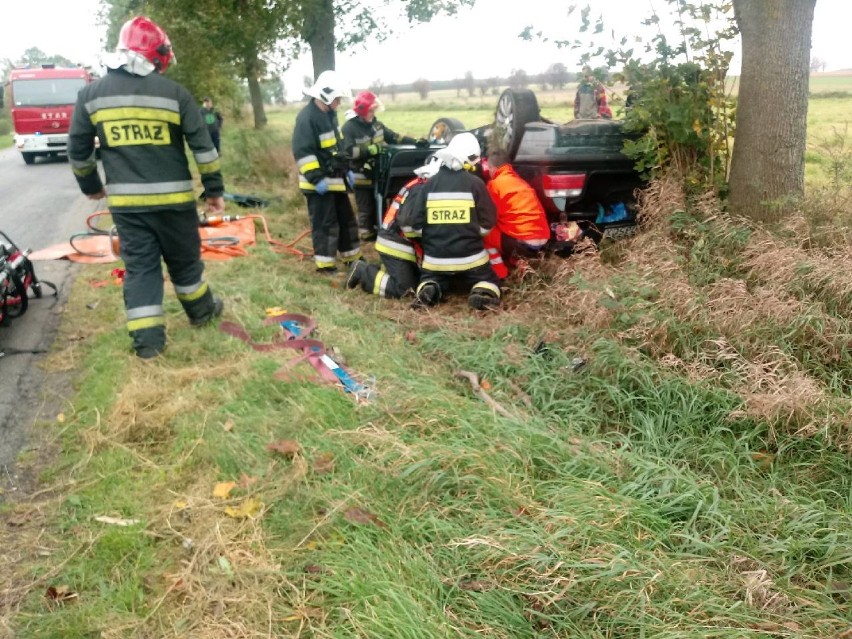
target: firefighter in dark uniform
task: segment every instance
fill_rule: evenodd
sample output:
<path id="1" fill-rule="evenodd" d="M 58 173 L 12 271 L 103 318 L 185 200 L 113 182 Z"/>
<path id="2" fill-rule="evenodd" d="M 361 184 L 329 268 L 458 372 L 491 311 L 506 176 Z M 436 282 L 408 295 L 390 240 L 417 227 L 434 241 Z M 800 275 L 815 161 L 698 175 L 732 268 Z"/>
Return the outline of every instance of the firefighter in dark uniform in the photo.
<path id="1" fill-rule="evenodd" d="M 489 261 L 489 257 L 482 240 L 496 223 L 496 209 L 482 180 L 470 172 L 480 160 L 480 146 L 473 133 L 465 132 L 454 136 L 448 146 L 434 154 L 443 163 L 438 172 L 404 202 L 398 215 L 398 223 L 408 238 L 420 238 L 423 250 L 420 281 L 416 291 L 415 308 L 436 305 L 455 282 L 469 288 L 468 304 L 478 310 L 500 306 L 499 280 Z"/>
<path id="2" fill-rule="evenodd" d="M 339 154 L 340 132 L 338 128 L 337 109 L 343 99 L 350 99 L 350 92 L 334 70 L 321 72 L 312 87 L 304 91 L 311 99 L 297 116 L 292 137 L 292 149 L 299 172 L 299 187 L 306 198 L 311 226 L 315 265 L 319 273 L 332 273 L 337 271 L 336 260 L 339 252 L 342 261 L 347 264 L 361 257 L 357 225 L 347 190 L 347 183 L 351 189 L 354 179 L 345 161 Z"/>
<path id="3" fill-rule="evenodd" d="M 416 176 L 401 188 L 387 209 L 378 232 L 375 248 L 381 258 L 381 267 L 361 260 L 355 261 L 349 273 L 346 284 L 350 290 L 360 285 L 365 292 L 375 294 L 385 298 L 398 299 L 416 290 L 420 277 L 420 269 L 419 264 L 422 258 L 422 250 L 419 244 L 405 237 L 397 222 L 397 217 L 400 206 L 440 168 L 440 162 L 433 156 L 424 166 L 415 170 Z"/>
<path id="4" fill-rule="evenodd" d="M 195 193 L 186 155 L 185 141 L 193 154 L 203 185 L 209 213 L 222 213 L 224 188 L 219 166 L 219 158 L 192 96 L 184 87 L 161 75 L 174 57 L 166 32 L 146 17 L 137 17 L 122 25 L 117 50 L 107 62 L 108 74 L 79 91 L 70 129 L 68 151 L 71 166 L 82 192 L 95 201 L 105 196 L 120 240 L 120 254 L 125 263 L 124 296 L 128 328 L 136 355 L 146 359 L 158 356 L 167 345 L 163 307 L 164 283 L 161 260 L 164 260 L 176 293 L 191 324 L 199 327 L 222 314 L 223 302 L 214 296 L 202 274 L 201 243 Z M 95 136 L 99 139 L 107 187 L 99 177 L 95 156 Z"/>
<path id="5" fill-rule="evenodd" d="M 369 91 L 363 91 L 355 97 L 353 108 L 354 116 L 346 121 L 342 127 L 343 141 L 343 152 L 350 160 L 350 166 L 355 176 L 355 197 L 358 214 L 359 237 L 363 241 L 376 240 L 377 204 L 373 189 L 373 181 L 375 157 L 387 144 L 408 144 L 429 145 L 426 139 L 417 140 L 408 136 L 398 134 L 386 126 L 376 118 L 376 113 L 383 111 L 383 105 L 376 95 Z"/>

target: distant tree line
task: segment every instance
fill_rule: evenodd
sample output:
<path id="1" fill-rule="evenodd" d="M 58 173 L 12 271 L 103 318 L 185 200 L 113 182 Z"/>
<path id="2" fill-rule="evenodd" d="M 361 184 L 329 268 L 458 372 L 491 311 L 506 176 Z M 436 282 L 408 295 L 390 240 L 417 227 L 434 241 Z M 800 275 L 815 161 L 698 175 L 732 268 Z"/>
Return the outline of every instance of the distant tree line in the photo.
<path id="1" fill-rule="evenodd" d="M 571 72 L 562 62 L 551 64 L 543 73 L 530 75 L 524 69 L 513 69 L 507 77 L 476 78 L 472 71 L 467 71 L 463 77 L 447 80 L 432 80 L 425 78 L 419 78 L 411 83 L 387 85 L 381 80 L 376 80 L 367 88 L 377 94 L 391 95 L 393 99 L 397 93 L 416 92 L 423 100 L 427 99 L 431 91 L 454 90 L 458 96 L 465 94 L 471 97 L 478 95 L 482 96 L 490 94 L 495 95 L 499 92 L 500 87 L 507 86 L 514 89 L 524 89 L 535 85 L 541 90 L 562 90 L 570 83 L 580 80 L 582 72 Z M 601 80 L 607 81 L 610 77 L 606 67 L 594 71 Z M 305 78 L 307 83 L 310 78 Z"/>

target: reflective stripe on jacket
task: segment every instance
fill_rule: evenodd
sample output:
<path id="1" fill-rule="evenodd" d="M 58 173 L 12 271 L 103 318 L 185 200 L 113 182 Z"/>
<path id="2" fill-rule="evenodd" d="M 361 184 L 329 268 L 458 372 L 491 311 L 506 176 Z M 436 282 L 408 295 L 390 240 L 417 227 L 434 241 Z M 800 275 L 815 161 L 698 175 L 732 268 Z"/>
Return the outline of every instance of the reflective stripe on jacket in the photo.
<path id="1" fill-rule="evenodd" d="M 368 122 L 357 116 L 345 122 L 342 128 L 343 139 L 342 146 L 343 152 L 350 160 L 350 168 L 356 173 L 356 188 L 371 188 L 373 183 L 373 161 L 368 149 L 369 145 L 374 144 L 380 147 L 389 144 L 411 144 L 415 142 L 414 138 L 403 136 L 388 128 L 377 119 Z"/>
<path id="2" fill-rule="evenodd" d="M 329 191 L 346 192 L 342 172 L 338 169 L 336 157 L 338 153 L 340 136 L 336 111 L 330 110 L 324 113 L 312 98 L 302 109 L 297 116 L 294 127 L 292 141 L 292 150 L 299 173 L 299 188 L 304 192 L 315 192 L 317 183 L 326 178 L 329 182 Z"/>
<path id="3" fill-rule="evenodd" d="M 443 166 L 437 174 L 416 190 L 403 202 L 398 215 L 398 224 L 408 238 L 419 237 L 424 251 L 422 266 L 424 270 L 451 272 L 469 270 L 488 263 L 489 257 L 484 249 L 483 238 L 496 224 L 496 210 L 484 184 L 480 178 L 464 170 L 455 171 Z"/>
<path id="4" fill-rule="evenodd" d="M 84 194 L 97 194 L 104 186 L 98 173 L 95 157 L 95 136 L 99 138 L 110 211 L 139 212 L 154 209 L 196 209 L 196 199 L 184 144 L 192 151 L 206 194 L 212 197 L 222 196 L 224 189 L 217 152 L 191 95 L 183 86 L 157 73 L 138 77 L 122 69 L 112 69 L 102 78 L 80 90 L 69 133 L 68 155 L 72 170 Z"/>

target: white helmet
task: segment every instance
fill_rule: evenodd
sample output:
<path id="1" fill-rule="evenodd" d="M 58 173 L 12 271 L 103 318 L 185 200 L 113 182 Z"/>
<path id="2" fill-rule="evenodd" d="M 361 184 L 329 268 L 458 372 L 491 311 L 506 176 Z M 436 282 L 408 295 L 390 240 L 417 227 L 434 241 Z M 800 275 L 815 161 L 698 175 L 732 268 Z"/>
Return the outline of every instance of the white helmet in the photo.
<path id="1" fill-rule="evenodd" d="M 423 166 L 414 169 L 414 173 L 419 177 L 428 179 L 437 174 L 442 164 L 441 160 L 434 154 L 432 154 L 427 159 Z"/>
<path id="2" fill-rule="evenodd" d="M 329 105 L 337 98 L 340 98 L 351 101 L 352 97 L 350 88 L 343 81 L 334 70 L 328 70 L 321 73 L 317 78 L 313 86 L 303 92 L 309 96 L 321 100 L 324 104 Z"/>
<path id="3" fill-rule="evenodd" d="M 475 135 L 469 132 L 462 132 L 453 137 L 446 148 L 438 151 L 434 154 L 443 162 L 443 164 L 452 170 L 460 170 L 463 168 L 471 168 L 480 162 L 481 158 L 481 149 L 478 141 Z"/>

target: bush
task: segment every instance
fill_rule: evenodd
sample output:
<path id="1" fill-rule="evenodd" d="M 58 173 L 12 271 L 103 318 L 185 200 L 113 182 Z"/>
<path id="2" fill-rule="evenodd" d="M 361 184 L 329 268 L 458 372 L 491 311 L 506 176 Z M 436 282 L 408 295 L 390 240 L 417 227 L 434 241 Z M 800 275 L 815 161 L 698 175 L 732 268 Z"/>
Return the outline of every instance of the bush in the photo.
<path id="1" fill-rule="evenodd" d="M 295 168 L 290 144 L 281 133 L 269 128 L 262 130 L 243 128 L 231 128 L 222 143 L 222 154 L 223 172 L 227 182 L 235 181 L 248 182 L 260 187 L 267 186 L 285 181 Z"/>
<path id="2" fill-rule="evenodd" d="M 10 120 L 0 119 L 0 136 L 4 136 L 8 135 L 12 132 L 12 128 Z"/>

